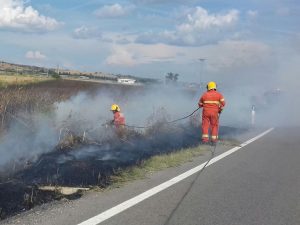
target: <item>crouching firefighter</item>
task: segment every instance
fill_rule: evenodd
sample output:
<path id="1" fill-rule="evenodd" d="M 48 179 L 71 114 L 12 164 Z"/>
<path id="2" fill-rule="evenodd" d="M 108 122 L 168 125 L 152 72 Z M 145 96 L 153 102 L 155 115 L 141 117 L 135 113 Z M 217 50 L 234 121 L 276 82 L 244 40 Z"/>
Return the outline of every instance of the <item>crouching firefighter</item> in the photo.
<path id="1" fill-rule="evenodd" d="M 116 104 L 112 104 L 111 109 L 112 113 L 113 111 L 113 115 L 114 119 L 111 122 L 112 126 L 113 124 L 116 130 L 116 133 L 119 138 L 123 138 L 125 135 L 125 118 L 123 114 L 121 111 L 120 107 Z"/>
<path id="2" fill-rule="evenodd" d="M 209 128 L 211 131 L 211 140 L 212 144 L 216 144 L 218 140 L 219 121 L 219 117 L 222 111 L 225 106 L 225 100 L 222 94 L 217 91 L 217 86 L 215 82 L 209 82 L 207 85 L 207 92 L 204 93 L 201 97 L 198 103 L 198 107 L 203 108 L 202 115 L 202 143 L 204 144 L 208 144 L 209 142 Z"/>

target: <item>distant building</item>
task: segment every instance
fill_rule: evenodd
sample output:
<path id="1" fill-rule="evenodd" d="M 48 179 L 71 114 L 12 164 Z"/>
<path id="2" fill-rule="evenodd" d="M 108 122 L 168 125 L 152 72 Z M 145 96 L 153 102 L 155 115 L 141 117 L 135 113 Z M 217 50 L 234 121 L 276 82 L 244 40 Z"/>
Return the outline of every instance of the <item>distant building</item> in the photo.
<path id="1" fill-rule="evenodd" d="M 79 76 L 80 79 L 91 79 L 87 76 Z"/>
<path id="2" fill-rule="evenodd" d="M 118 83 L 129 84 L 135 84 L 136 82 L 136 80 L 128 78 L 118 78 L 117 81 Z"/>

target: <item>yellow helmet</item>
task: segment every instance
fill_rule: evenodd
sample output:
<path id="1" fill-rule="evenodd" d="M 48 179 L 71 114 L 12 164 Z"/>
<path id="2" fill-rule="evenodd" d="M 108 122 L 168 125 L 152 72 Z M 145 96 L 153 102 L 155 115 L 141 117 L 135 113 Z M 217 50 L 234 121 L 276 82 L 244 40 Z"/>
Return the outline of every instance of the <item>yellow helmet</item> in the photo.
<path id="1" fill-rule="evenodd" d="M 116 111 L 120 112 L 120 107 L 116 104 L 112 104 L 111 109 L 111 111 Z"/>
<path id="2" fill-rule="evenodd" d="M 215 82 L 212 81 L 208 83 L 207 86 L 207 90 L 217 89 L 217 86 Z"/>

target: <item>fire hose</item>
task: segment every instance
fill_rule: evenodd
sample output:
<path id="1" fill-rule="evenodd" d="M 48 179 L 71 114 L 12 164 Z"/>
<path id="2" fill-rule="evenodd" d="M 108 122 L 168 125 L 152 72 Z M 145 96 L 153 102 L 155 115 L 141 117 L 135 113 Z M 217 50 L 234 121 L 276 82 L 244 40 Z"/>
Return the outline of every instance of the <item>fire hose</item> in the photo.
<path id="1" fill-rule="evenodd" d="M 195 114 L 200 108 L 199 106 L 196 110 L 195 110 L 190 114 L 181 118 L 170 121 L 163 122 L 162 124 L 170 124 L 175 123 L 177 122 L 188 118 Z M 148 126 L 143 126 L 127 125 L 126 124 L 124 125 L 125 127 L 134 128 L 143 129 L 151 127 L 150 125 Z"/>
<path id="2" fill-rule="evenodd" d="M 207 162 L 205 164 L 201 170 L 200 170 L 192 181 L 187 189 L 176 205 L 174 209 L 172 210 L 164 224 L 164 225 L 168 225 L 176 212 L 186 197 L 193 187 L 195 183 L 198 179 L 199 177 L 205 169 L 206 167 L 209 163 L 214 157 L 217 146 L 217 144 L 215 144 L 211 149 L 211 156 Z M 198 108 L 188 115 L 171 121 L 167 121 L 161 124 L 171 124 L 188 118 L 195 114 L 200 108 L 199 106 Z M 151 127 L 150 125 L 148 126 L 141 126 L 129 125 L 125 125 L 125 127 L 134 128 L 143 129 Z M 11 116 L 19 122 L 23 124 L 24 126 L 29 127 L 27 123 L 24 122 L 15 116 L 13 114 L 9 113 Z M 99 127 L 94 127 L 84 132 L 84 137 L 86 133 L 86 132 L 95 130 Z M 100 125 L 102 126 L 106 126 L 109 124 L 105 123 L 103 124 Z M 60 135 L 61 137 L 62 128 L 60 131 Z"/>
<path id="3" fill-rule="evenodd" d="M 195 183 L 198 179 L 199 177 L 205 169 L 206 167 L 213 158 L 214 158 L 217 145 L 216 144 L 212 147 L 211 151 L 211 155 L 209 159 L 202 168 L 197 174 L 190 184 L 187 189 L 178 202 L 173 210 L 172 210 L 167 219 L 163 225 L 167 225 L 171 223 L 170 222 L 177 210 L 193 187 Z"/>
<path id="4" fill-rule="evenodd" d="M 214 158 L 216 149 L 217 148 L 217 144 L 216 144 L 212 146 L 211 151 L 211 155 L 209 159 L 205 164 L 201 170 L 200 170 L 192 181 L 187 189 L 181 198 L 178 202 L 175 207 L 169 215 L 164 225 L 168 225 L 176 212 L 186 197 L 193 187 L 195 183 L 198 179 L 201 174 L 212 159 Z M 195 114 L 200 108 L 199 106 L 196 110 L 195 110 L 190 114 L 181 118 L 175 120 L 169 121 L 162 123 L 163 124 L 168 124 L 175 123 L 177 122 L 188 118 Z M 129 125 L 125 125 L 125 127 L 142 129 L 152 127 L 150 126 L 141 126 Z M 220 111 L 219 116 L 220 118 L 221 113 Z M 102 125 L 106 125 L 108 124 L 104 124 Z"/>
<path id="5" fill-rule="evenodd" d="M 199 177 L 205 169 L 206 167 L 213 158 L 214 158 L 216 149 L 217 147 L 217 143 L 216 143 L 212 146 L 211 151 L 211 155 L 209 159 L 202 168 L 197 174 L 190 184 L 189 186 L 181 198 L 178 202 L 173 210 L 172 210 L 167 219 L 163 225 L 167 225 L 171 223 L 170 222 L 177 210 L 193 187 L 195 183 L 198 179 Z M 220 112 L 219 115 L 219 119 L 221 115 L 221 113 Z"/>
<path id="6" fill-rule="evenodd" d="M 104 126 L 111 126 L 113 125 L 112 122 L 105 122 L 107 123 L 103 123 L 95 127 L 94 127 L 84 130 L 83 136 L 83 140 L 85 140 L 87 134 L 96 130 Z M 188 118 L 195 114 L 200 108 L 199 106 L 198 108 L 193 111 L 193 112 L 188 115 L 181 118 L 180 118 L 170 121 L 163 122 L 162 124 L 170 124 L 175 123 L 177 122 Z M 151 125 L 145 126 L 128 125 L 124 124 L 124 127 L 131 128 L 142 129 L 146 129 L 152 127 Z M 61 134 L 63 129 L 64 128 L 60 129 L 60 134 L 59 139 L 60 141 Z M 100 143 L 94 142 L 95 143 L 101 145 Z M 127 141 L 126 141 L 126 142 L 131 143 Z M 122 140 L 124 141 L 126 140 Z"/>

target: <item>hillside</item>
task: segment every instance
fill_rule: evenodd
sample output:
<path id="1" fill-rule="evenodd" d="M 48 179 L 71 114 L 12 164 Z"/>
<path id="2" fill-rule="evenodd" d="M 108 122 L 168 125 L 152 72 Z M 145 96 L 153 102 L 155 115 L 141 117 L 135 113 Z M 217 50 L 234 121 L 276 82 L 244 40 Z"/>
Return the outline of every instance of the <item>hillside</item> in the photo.
<path id="1" fill-rule="evenodd" d="M 135 80 L 140 83 L 157 83 L 159 80 L 148 78 L 143 78 L 130 75 L 115 74 L 100 72 L 90 72 L 74 70 L 64 69 L 58 68 L 60 67 L 54 68 L 50 68 L 19 64 L 6 62 L 4 61 L 0 61 L 0 75 L 4 74 L 5 75 L 27 75 L 48 76 L 59 75 L 63 78 L 78 78 L 85 79 L 106 80 L 117 81 L 118 78 L 131 78 Z"/>

